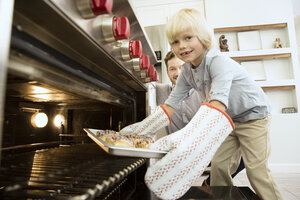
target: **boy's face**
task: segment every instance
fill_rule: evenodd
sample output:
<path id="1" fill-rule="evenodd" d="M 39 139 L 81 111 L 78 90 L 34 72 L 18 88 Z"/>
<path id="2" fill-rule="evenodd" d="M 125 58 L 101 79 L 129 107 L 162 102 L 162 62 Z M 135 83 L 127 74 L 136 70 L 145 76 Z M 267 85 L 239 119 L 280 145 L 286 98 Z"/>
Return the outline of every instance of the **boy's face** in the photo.
<path id="1" fill-rule="evenodd" d="M 168 62 L 167 71 L 167 73 L 169 78 L 173 85 L 176 85 L 176 82 L 181 70 L 181 67 L 184 62 L 176 57 L 171 58 Z"/>
<path id="2" fill-rule="evenodd" d="M 204 54 L 206 49 L 203 45 L 199 40 L 197 36 L 190 30 L 188 30 L 179 34 L 176 38 L 171 45 L 171 47 L 174 53 L 177 57 L 185 62 L 187 62 L 191 63 L 196 67 L 198 67 L 201 63 Z"/>

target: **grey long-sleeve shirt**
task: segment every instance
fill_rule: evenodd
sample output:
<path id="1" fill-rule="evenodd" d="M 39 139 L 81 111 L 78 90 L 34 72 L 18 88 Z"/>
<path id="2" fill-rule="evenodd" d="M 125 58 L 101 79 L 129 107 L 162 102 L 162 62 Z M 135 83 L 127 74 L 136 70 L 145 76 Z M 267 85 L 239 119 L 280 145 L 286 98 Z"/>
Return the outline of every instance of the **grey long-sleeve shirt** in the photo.
<path id="1" fill-rule="evenodd" d="M 174 89 L 169 96 L 165 103 L 178 110 L 180 103 L 192 87 L 199 92 L 201 98 L 204 102 L 208 102 L 212 100 L 217 100 L 223 103 L 226 107 L 226 111 L 231 118 L 235 121 L 243 122 L 257 119 L 261 119 L 267 116 L 270 111 L 270 105 L 266 95 L 260 87 L 250 77 L 245 69 L 239 64 L 230 58 L 221 54 L 218 49 L 211 49 L 206 51 L 205 55 L 200 65 L 194 69 L 191 63 L 185 63 L 182 67 L 182 71 L 179 76 Z"/>
<path id="2" fill-rule="evenodd" d="M 191 89 L 183 99 L 179 107 L 180 108 L 176 110 L 171 117 L 171 124 L 167 127 L 166 128 L 167 134 L 170 134 L 181 129 L 188 124 L 200 107 L 202 102 L 198 92 L 193 89 Z M 163 104 L 170 94 L 172 90 L 172 87 L 168 84 L 156 84 L 156 101 L 157 105 L 162 104 Z"/>

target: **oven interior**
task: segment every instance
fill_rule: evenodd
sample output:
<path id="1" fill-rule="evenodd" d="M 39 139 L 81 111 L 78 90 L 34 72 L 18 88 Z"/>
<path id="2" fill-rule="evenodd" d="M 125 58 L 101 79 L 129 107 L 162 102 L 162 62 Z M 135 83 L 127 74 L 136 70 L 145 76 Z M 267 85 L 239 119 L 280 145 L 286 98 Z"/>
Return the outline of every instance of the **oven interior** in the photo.
<path id="1" fill-rule="evenodd" d="M 34 75 L 32 76 L 24 72 L 16 72 L 10 69 L 7 75 L 5 109 L 0 180 L 0 199 L 128 199 L 135 195 L 138 190 L 139 185 L 143 185 L 143 177 L 146 167 L 146 159 L 140 158 L 119 157 L 109 155 L 88 138 L 82 128 L 87 128 L 118 130 L 125 124 L 133 120 L 133 98 L 126 99 L 123 96 L 119 97 L 119 102 L 128 102 L 128 106 L 121 103 L 115 103 L 116 95 L 111 91 L 105 91 L 104 100 L 100 101 L 95 97 L 86 95 L 82 92 L 76 93 L 69 89 L 58 81 L 53 84 L 50 78 L 51 74 L 47 70 L 49 66 L 42 63 L 38 69 L 44 73 L 44 80 Z M 30 57 L 30 53 L 21 51 L 12 45 L 10 60 L 12 64 L 34 65 L 41 62 L 35 58 Z M 38 113 L 45 113 L 49 120 L 43 128 L 33 122 L 33 117 Z M 67 58 L 60 54 L 60 62 L 67 63 Z M 91 88 L 90 84 L 81 80 L 86 88 Z M 144 100 L 145 93 L 140 92 L 140 99 Z M 71 83 L 76 82 L 78 78 L 72 76 Z M 61 117 L 57 123 L 57 116 Z M 144 105 L 143 102 L 136 105 Z M 13 35 L 12 41 L 16 39 Z M 60 73 L 65 73 L 62 69 Z"/>

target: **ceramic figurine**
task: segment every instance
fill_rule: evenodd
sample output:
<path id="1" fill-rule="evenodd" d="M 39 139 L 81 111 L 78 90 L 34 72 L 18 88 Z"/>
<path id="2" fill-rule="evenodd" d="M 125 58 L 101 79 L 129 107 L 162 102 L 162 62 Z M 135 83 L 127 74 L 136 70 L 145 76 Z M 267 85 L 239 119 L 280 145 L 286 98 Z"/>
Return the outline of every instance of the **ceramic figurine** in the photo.
<path id="1" fill-rule="evenodd" d="M 225 52 L 229 51 L 227 41 L 227 39 L 225 39 L 225 35 L 221 35 L 219 39 L 220 47 L 221 52 Z"/>
<path id="2" fill-rule="evenodd" d="M 280 38 L 276 38 L 273 44 L 273 47 L 276 48 L 282 48 L 282 44 Z"/>

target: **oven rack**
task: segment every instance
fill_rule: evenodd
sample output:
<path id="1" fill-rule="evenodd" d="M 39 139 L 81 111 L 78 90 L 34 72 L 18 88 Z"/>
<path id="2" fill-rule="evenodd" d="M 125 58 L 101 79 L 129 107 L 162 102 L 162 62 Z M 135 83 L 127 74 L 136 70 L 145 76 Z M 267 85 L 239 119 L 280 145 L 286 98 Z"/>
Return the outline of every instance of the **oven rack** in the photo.
<path id="1" fill-rule="evenodd" d="M 94 199 L 100 196 L 106 196 L 119 188 L 129 179 L 131 179 L 129 175 L 135 171 L 146 162 L 147 159 L 112 156 L 107 154 L 95 144 L 83 144 L 79 145 L 66 146 L 40 150 L 12 155 L 3 157 L 3 164 L 0 170 L 0 199 Z M 131 191 L 126 191 L 131 193 L 136 189 L 132 186 Z M 136 184 L 129 183 L 131 186 Z"/>

